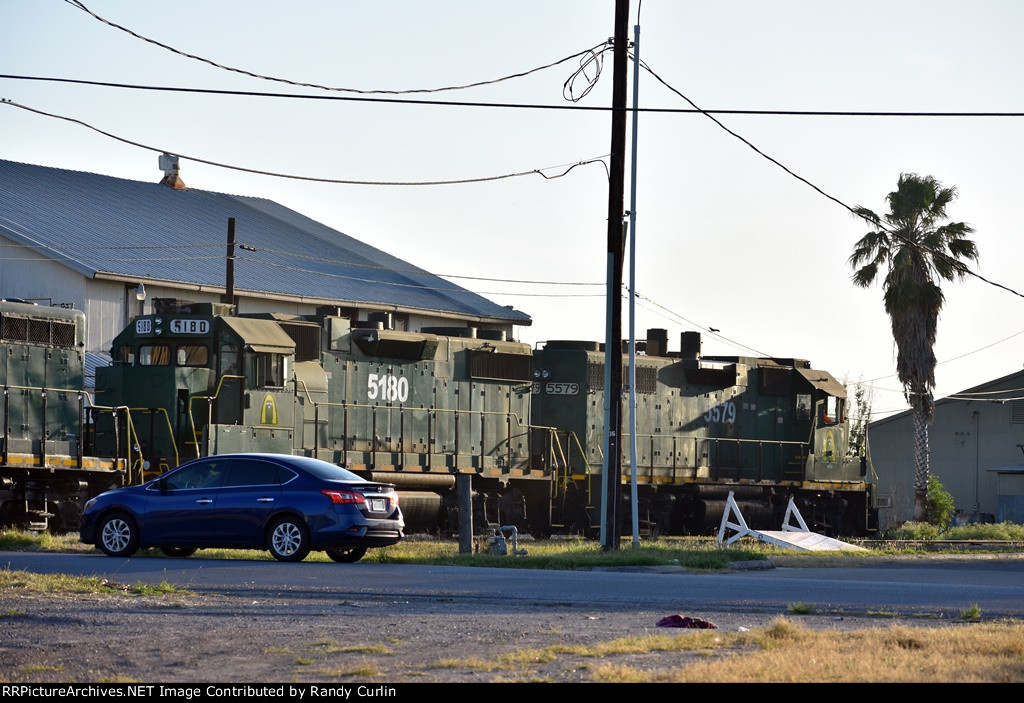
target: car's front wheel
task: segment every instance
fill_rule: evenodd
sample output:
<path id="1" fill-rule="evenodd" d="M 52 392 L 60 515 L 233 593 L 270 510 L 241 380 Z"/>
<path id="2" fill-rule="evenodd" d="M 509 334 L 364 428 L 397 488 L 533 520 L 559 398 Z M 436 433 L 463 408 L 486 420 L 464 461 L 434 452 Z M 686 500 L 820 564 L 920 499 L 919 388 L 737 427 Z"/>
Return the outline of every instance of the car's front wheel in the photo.
<path id="1" fill-rule="evenodd" d="M 367 552 L 367 548 L 350 548 L 346 549 L 331 549 L 325 550 L 328 557 L 335 562 L 344 563 L 353 563 L 361 559 Z"/>
<path id="2" fill-rule="evenodd" d="M 137 551 L 139 544 L 139 538 L 137 526 L 130 516 L 122 513 L 114 513 L 104 518 L 100 524 L 96 546 L 109 556 L 118 557 L 130 557 Z"/>
<path id="3" fill-rule="evenodd" d="M 310 539 L 307 526 L 300 520 L 292 517 L 286 517 L 273 522 L 268 535 L 268 548 L 274 558 L 281 561 L 300 561 L 306 557 L 310 550 Z"/>

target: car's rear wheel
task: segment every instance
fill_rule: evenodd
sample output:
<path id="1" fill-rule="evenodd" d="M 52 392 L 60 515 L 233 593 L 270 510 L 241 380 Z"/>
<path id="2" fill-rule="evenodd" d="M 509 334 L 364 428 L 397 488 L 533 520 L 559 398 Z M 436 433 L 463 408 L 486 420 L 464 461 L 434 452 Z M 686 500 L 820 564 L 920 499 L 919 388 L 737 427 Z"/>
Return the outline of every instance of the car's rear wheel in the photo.
<path id="1" fill-rule="evenodd" d="M 344 563 L 353 563 L 361 559 L 367 552 L 367 548 L 350 548 L 346 549 L 331 549 L 325 550 L 328 557 L 335 562 Z"/>
<path id="2" fill-rule="evenodd" d="M 113 557 L 130 557 L 137 551 L 139 544 L 139 538 L 137 526 L 130 516 L 122 513 L 114 513 L 103 518 L 99 526 L 98 536 L 96 546 L 106 554 Z"/>
<path id="3" fill-rule="evenodd" d="M 161 550 L 167 557 L 182 558 L 189 557 L 197 551 L 197 548 L 174 547 L 162 547 Z"/>
<path id="4" fill-rule="evenodd" d="M 268 548 L 274 558 L 281 561 L 300 561 L 306 557 L 310 550 L 310 539 L 307 526 L 300 520 L 292 517 L 285 517 L 274 522 L 269 531 L 267 543 Z"/>

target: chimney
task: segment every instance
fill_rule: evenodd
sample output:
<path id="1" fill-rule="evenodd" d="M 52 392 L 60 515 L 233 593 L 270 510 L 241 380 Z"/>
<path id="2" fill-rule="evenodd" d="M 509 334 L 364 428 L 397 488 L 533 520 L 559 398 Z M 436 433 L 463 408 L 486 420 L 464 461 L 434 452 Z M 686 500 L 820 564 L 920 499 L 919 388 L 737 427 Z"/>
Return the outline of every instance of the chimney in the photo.
<path id="1" fill-rule="evenodd" d="M 161 185 L 165 185 L 177 190 L 186 190 L 186 186 L 179 176 L 179 157 L 166 153 L 159 156 L 159 166 L 164 173 L 164 176 L 160 182 Z"/>

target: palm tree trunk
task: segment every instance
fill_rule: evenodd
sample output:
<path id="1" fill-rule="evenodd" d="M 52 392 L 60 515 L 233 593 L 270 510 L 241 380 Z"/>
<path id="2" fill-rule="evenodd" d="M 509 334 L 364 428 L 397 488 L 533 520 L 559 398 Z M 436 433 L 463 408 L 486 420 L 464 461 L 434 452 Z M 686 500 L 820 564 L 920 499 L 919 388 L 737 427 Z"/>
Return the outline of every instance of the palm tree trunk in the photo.
<path id="1" fill-rule="evenodd" d="M 927 489 L 930 470 L 930 461 L 928 437 L 928 423 L 925 410 L 920 403 L 915 403 L 912 411 L 914 450 L 914 513 L 913 518 L 915 522 L 928 522 L 927 497 Z"/>

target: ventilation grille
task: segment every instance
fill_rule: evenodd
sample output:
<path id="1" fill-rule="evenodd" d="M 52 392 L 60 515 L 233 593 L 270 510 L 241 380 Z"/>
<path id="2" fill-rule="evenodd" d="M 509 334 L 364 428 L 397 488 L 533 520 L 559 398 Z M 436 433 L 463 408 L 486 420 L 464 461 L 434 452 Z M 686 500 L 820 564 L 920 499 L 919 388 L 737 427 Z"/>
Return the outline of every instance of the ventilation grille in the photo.
<path id="1" fill-rule="evenodd" d="M 532 356 L 524 354 L 494 353 L 478 350 L 469 350 L 469 377 L 476 379 L 501 380 L 519 382 L 532 382 Z"/>
<path id="2" fill-rule="evenodd" d="M 8 341 L 69 348 L 74 348 L 76 341 L 76 325 L 72 322 L 15 317 L 7 315 L 0 315 L 0 339 Z"/>
<path id="3" fill-rule="evenodd" d="M 283 321 L 278 321 L 279 325 L 295 343 L 295 362 L 320 361 L 320 352 L 321 330 L 319 326 L 304 324 L 295 324 Z"/>
<path id="4" fill-rule="evenodd" d="M 1024 424 L 1024 400 L 1013 400 L 1011 403 L 1011 423 L 1016 424 Z"/>
<path id="5" fill-rule="evenodd" d="M 657 390 L 657 367 L 649 366 L 636 366 L 636 392 L 642 394 L 654 394 Z M 588 381 L 589 389 L 595 391 L 604 391 L 604 364 L 590 362 L 588 366 Z M 624 384 L 628 382 L 628 366 L 624 366 L 622 377 Z"/>

